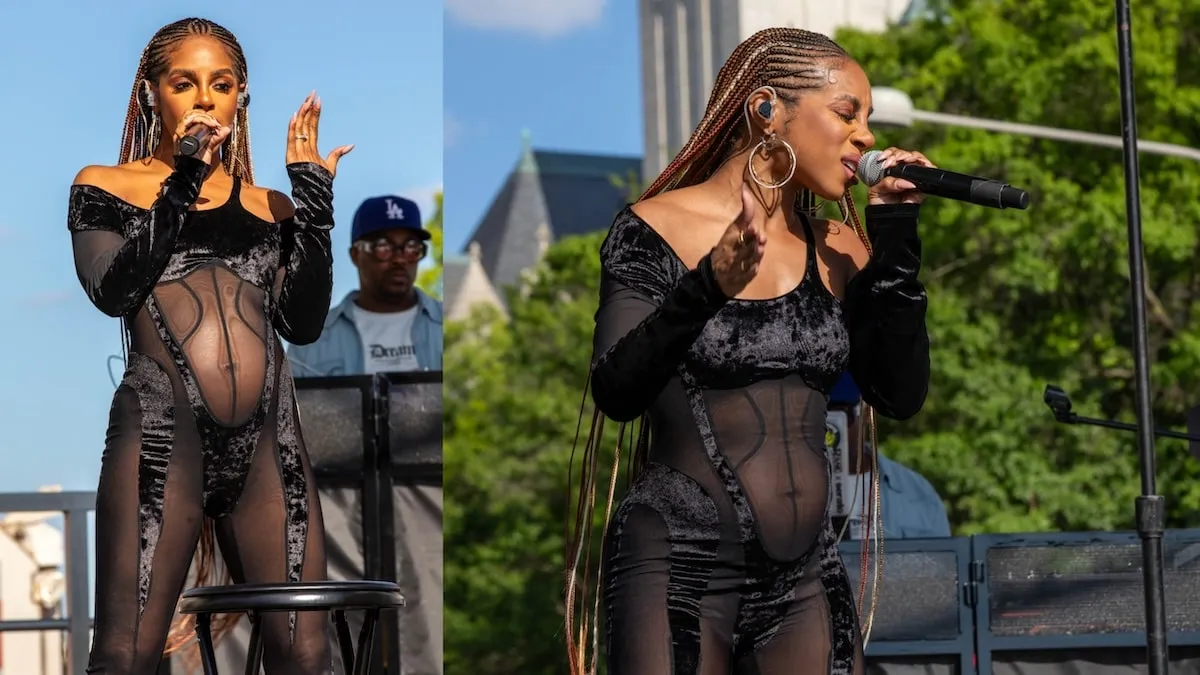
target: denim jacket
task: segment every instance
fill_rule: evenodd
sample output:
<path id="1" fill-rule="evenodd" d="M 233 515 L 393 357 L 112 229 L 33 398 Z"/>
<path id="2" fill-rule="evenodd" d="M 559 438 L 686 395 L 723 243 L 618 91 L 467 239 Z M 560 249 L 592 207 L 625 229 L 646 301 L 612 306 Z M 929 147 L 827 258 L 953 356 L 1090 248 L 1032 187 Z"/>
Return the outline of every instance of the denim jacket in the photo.
<path id="1" fill-rule="evenodd" d="M 338 376 L 363 374 L 364 358 L 361 337 L 354 322 L 353 305 L 359 291 L 352 291 L 328 313 L 321 336 L 316 342 L 306 345 L 289 345 L 287 353 L 294 377 Z M 443 304 L 416 288 L 419 310 L 412 325 L 412 335 L 416 359 L 421 370 L 441 370 L 443 345 Z"/>
<path id="2" fill-rule="evenodd" d="M 945 505 L 928 480 L 913 470 L 880 454 L 879 463 L 881 470 L 881 506 L 882 524 L 885 538 L 928 538 L 951 537 L 951 530 Z"/>

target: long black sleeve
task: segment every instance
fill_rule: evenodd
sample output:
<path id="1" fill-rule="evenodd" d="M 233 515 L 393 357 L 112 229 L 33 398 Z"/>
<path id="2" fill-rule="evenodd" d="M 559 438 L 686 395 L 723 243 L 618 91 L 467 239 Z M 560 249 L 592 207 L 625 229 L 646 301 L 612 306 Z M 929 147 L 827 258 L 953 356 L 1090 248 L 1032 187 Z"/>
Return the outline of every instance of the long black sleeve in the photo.
<path id="1" fill-rule="evenodd" d="M 148 211 L 140 211 L 128 206 L 109 193 L 95 186 L 77 184 L 71 187 L 68 217 L 77 275 L 91 302 L 108 316 L 121 317 L 133 313 L 143 304 L 167 265 L 189 209 L 198 197 L 208 165 L 195 157 L 178 157 L 174 170 L 164 182 L 161 194 Z"/>
<path id="2" fill-rule="evenodd" d="M 278 309 L 275 325 L 282 337 L 292 344 L 302 345 L 313 343 L 320 337 L 330 304 L 333 284 L 331 230 L 334 226 L 333 211 L 333 175 L 321 165 L 306 162 L 289 164 L 286 168 L 292 185 L 292 197 L 295 204 L 295 214 L 281 223 L 282 251 L 282 275 L 278 292 Z"/>
<path id="3" fill-rule="evenodd" d="M 709 257 L 705 256 L 695 269 L 676 275 L 683 267 L 650 230 L 627 214 L 616 221 L 601 251 L 602 270 L 599 308 L 596 315 L 591 390 L 594 403 L 609 418 L 622 422 L 634 419 L 644 413 L 674 374 L 678 365 L 707 322 L 729 301 L 716 282 Z"/>
<path id="4" fill-rule="evenodd" d="M 909 419 L 921 410 L 927 394 L 930 375 L 930 347 L 926 324 L 927 297 L 925 288 L 918 278 L 921 261 L 921 243 L 917 233 L 919 204 L 867 206 L 866 229 L 873 248 L 871 259 L 847 284 L 844 305 L 850 340 L 850 371 L 866 402 L 883 415 L 898 420 Z"/>

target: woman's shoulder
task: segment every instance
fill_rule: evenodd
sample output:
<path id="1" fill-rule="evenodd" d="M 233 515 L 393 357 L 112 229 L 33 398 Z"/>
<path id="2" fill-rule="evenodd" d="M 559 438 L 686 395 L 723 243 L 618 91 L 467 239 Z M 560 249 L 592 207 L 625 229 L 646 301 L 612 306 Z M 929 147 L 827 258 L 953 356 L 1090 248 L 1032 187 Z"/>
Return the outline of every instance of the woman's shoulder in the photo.
<path id="1" fill-rule="evenodd" d="M 119 233 L 147 207 L 139 206 L 145 199 L 143 193 L 151 189 L 146 187 L 148 180 L 145 167 L 124 165 L 107 166 L 101 165 L 89 165 L 79 170 L 71 186 L 68 225 L 72 231 L 101 229 Z"/>
<path id="2" fill-rule="evenodd" d="M 690 268 L 679 255 L 675 246 L 680 234 L 685 228 L 681 224 L 689 221 L 687 201 L 673 192 L 684 192 L 680 190 L 656 196 L 627 206 L 617 214 L 601 249 L 601 262 L 604 270 L 627 285 L 657 297 L 662 296 Z"/>
<path id="3" fill-rule="evenodd" d="M 280 223 L 292 217 L 295 212 L 295 207 L 289 196 L 278 190 L 263 186 L 244 184 L 242 191 L 243 206 L 249 211 L 260 218 L 269 222 Z"/>
<path id="4" fill-rule="evenodd" d="M 87 193 L 94 197 L 108 198 L 130 205 L 137 205 L 144 201 L 145 193 L 153 194 L 157 191 L 153 186 L 160 184 L 165 177 L 161 170 L 138 161 L 115 165 L 88 165 L 78 171 L 72 184 L 72 190 L 76 193 Z"/>
<path id="5" fill-rule="evenodd" d="M 642 215 L 644 201 L 637 204 L 628 204 L 617 213 L 601 248 L 601 258 L 606 267 L 620 266 L 657 257 L 669 250 L 664 239 L 655 227 Z"/>
<path id="6" fill-rule="evenodd" d="M 635 221 L 637 225 L 627 226 L 639 231 L 643 243 L 652 250 L 665 256 L 686 269 L 694 268 L 703 256 L 715 245 L 728 225 L 720 214 L 723 209 L 720 201 L 707 186 L 699 185 L 667 191 L 631 205 L 625 220 Z"/>
<path id="7" fill-rule="evenodd" d="M 705 212 L 711 200 L 711 194 L 700 185 L 680 188 L 660 193 L 631 205 L 630 210 L 644 225 L 652 230 L 668 243 L 680 238 L 687 239 L 690 234 L 694 234 L 699 222 L 710 219 Z"/>

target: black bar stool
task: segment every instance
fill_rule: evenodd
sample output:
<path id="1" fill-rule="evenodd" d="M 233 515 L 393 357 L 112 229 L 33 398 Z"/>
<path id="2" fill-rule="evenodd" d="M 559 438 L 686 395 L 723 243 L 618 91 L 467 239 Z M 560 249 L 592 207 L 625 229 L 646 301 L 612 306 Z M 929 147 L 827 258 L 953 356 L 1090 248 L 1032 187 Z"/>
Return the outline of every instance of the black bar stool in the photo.
<path id="1" fill-rule="evenodd" d="M 253 621 L 245 675 L 259 675 L 262 668 L 263 650 L 260 615 L 264 612 L 308 611 L 331 611 L 344 668 L 348 674 L 367 675 L 371 660 L 376 629 L 381 609 L 399 609 L 406 603 L 396 584 L 382 581 L 323 581 L 317 582 L 266 584 L 237 584 L 224 586 L 192 588 L 184 592 L 180 607 L 182 613 L 196 615 L 196 630 L 204 675 L 218 675 L 211 631 L 211 614 L 246 612 Z M 365 610 L 364 622 L 358 636 L 357 655 L 345 614 L 346 610 Z"/>

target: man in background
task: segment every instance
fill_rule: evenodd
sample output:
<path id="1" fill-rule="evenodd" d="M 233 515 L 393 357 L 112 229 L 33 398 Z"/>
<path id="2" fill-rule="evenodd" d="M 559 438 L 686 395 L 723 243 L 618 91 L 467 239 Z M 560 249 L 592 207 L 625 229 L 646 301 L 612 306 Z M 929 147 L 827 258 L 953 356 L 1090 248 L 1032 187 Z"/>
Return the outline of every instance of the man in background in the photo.
<path id="1" fill-rule="evenodd" d="M 423 228 L 419 208 L 413 201 L 397 196 L 383 196 L 366 199 L 355 212 L 352 227 L 350 257 L 358 271 L 360 290 L 352 291 L 328 313 L 322 334 L 314 344 L 288 347 L 288 357 L 296 376 L 327 376 L 442 369 L 443 305 L 416 286 L 419 262 L 428 254 L 429 231 Z"/>
<path id="2" fill-rule="evenodd" d="M 863 510 L 864 494 L 872 484 L 872 472 L 878 470 L 880 481 L 881 523 L 885 540 L 889 538 L 926 538 L 951 537 L 951 531 L 944 503 L 927 479 L 911 469 L 878 453 L 879 467 L 874 467 L 869 439 L 863 439 L 861 455 L 856 458 L 855 452 L 865 431 L 865 418 L 860 391 L 849 374 L 844 373 L 831 393 L 828 409 L 832 413 L 840 411 L 846 414 L 846 439 L 849 460 L 844 471 L 852 478 L 844 488 L 845 501 L 850 505 L 850 513 L 845 516 L 849 523 L 846 535 L 848 539 L 861 539 L 865 526 Z M 836 445 L 837 435 L 832 424 L 827 424 L 827 446 Z M 831 499 L 834 499 L 834 486 L 831 486 Z"/>
<path id="3" fill-rule="evenodd" d="M 322 334 L 314 344 L 288 347 L 288 356 L 295 377 L 334 376 L 442 370 L 443 304 L 416 286 L 419 262 L 428 254 L 430 234 L 423 226 L 419 209 L 413 201 L 397 196 L 383 196 L 366 199 L 354 213 L 349 255 L 358 271 L 359 286 L 329 311 Z M 400 612 L 400 661 L 403 675 L 443 675 L 443 602 L 442 551 L 443 488 L 439 480 L 416 480 L 398 474 L 394 480 L 393 498 L 398 582 L 407 604 Z M 349 578 L 363 578 L 362 564 L 363 548 L 362 504 L 359 489 L 327 488 L 321 490 L 330 550 L 330 572 Z M 335 549 L 342 549 L 343 555 L 333 555 Z"/>

